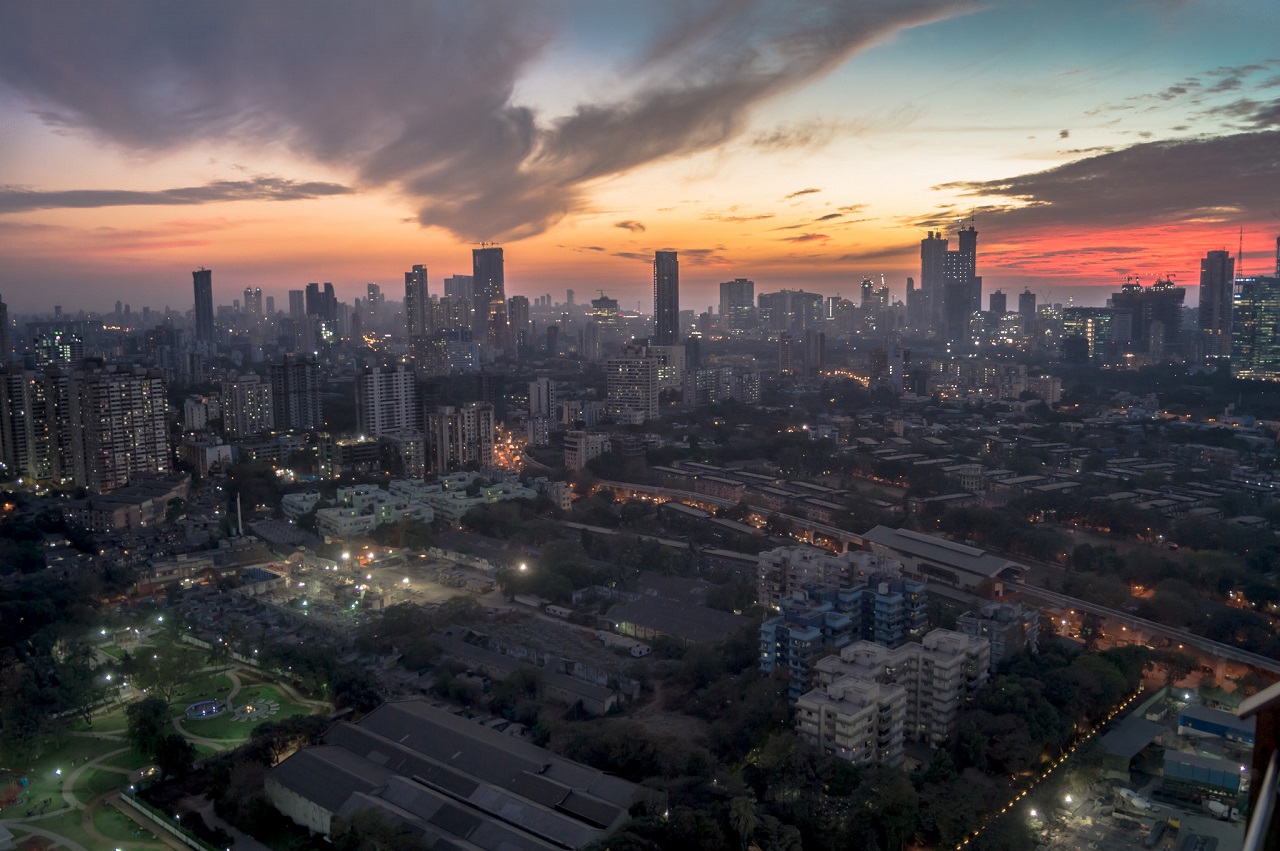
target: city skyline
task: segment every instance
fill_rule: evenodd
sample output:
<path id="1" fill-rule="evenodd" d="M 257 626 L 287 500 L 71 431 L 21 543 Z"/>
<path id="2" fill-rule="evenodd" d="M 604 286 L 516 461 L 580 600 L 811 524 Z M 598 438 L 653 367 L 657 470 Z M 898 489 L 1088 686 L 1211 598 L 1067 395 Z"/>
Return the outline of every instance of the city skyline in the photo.
<path id="1" fill-rule="evenodd" d="M 345 302 L 375 283 L 396 295 L 403 271 L 421 262 L 440 280 L 468 273 L 468 252 L 484 241 L 506 250 L 507 296 L 605 289 L 626 308 L 650 308 L 654 252 L 676 250 L 682 259 L 681 308 L 701 310 L 718 303 L 718 283 L 744 277 L 761 293 L 794 288 L 853 298 L 861 278 L 885 276 L 895 299 L 920 272 L 919 244 L 929 230 L 953 239 L 961 225 L 981 231 L 982 294 L 1031 288 L 1046 300 L 1098 304 L 1131 274 L 1147 282 L 1168 274 L 1194 291 L 1206 252 L 1245 248 L 1238 275 L 1270 271 L 1280 222 L 1273 200 L 1280 178 L 1280 69 L 1262 2 L 1027 4 L 921 1 L 889 5 L 841 4 L 778 15 L 766 4 L 386 6 L 372 20 L 353 7 L 230 3 L 167 14 L 162 3 L 13 5 L 0 12 L 0 103 L 14 122 L 0 145 L 0 287 L 14 313 L 48 312 L 56 304 L 106 312 L 113 301 L 186 310 L 192 269 L 216 270 L 214 301 L 228 304 L 249 286 L 281 297 L 311 281 L 330 281 Z"/>

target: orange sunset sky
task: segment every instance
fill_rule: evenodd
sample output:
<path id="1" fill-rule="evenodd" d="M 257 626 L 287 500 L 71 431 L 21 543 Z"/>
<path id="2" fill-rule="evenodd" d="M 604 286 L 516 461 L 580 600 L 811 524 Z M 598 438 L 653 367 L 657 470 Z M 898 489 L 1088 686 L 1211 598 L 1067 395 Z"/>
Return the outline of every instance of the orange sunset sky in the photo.
<path id="1" fill-rule="evenodd" d="M 683 307 L 705 310 L 722 280 L 750 276 L 760 292 L 786 287 L 852 295 L 862 277 L 884 277 L 898 297 L 918 270 L 918 243 L 926 231 L 975 222 L 985 291 L 1030 288 L 1053 300 L 1096 304 L 1129 275 L 1196 285 L 1200 256 L 1243 240 L 1245 274 L 1274 273 L 1280 220 L 1280 57 L 1271 2 L 970 2 L 963 0 L 807 3 L 697 2 L 250 3 L 68 2 L 0 6 L 0 295 L 17 312 L 111 308 L 115 301 L 189 309 L 192 268 L 214 269 L 215 300 L 227 304 L 247 285 L 279 298 L 310 281 L 332 281 L 346 300 L 374 281 L 398 299 L 407 267 L 426 264 L 433 294 L 446 275 L 469 272 L 471 247 L 492 240 L 505 247 L 508 294 L 588 297 L 601 288 L 630 308 L 651 309 L 651 252 L 680 251 Z"/>

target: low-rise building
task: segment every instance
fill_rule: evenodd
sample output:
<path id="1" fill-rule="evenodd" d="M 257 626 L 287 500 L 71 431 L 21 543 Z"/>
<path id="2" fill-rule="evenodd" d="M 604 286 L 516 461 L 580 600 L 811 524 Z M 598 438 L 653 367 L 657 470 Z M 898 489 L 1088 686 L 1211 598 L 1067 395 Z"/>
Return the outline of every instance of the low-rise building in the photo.
<path id="1" fill-rule="evenodd" d="M 299 750 L 272 769 L 265 779 L 266 794 L 274 806 L 295 823 L 328 837 L 334 818 L 372 809 L 422 837 L 432 847 L 486 849 L 581 848 L 603 838 L 627 820 L 630 806 L 645 797 L 640 787 L 417 700 L 387 702 L 356 723 L 340 722 L 326 732 L 320 745 Z"/>
<path id="2" fill-rule="evenodd" d="M 988 603 L 976 611 L 968 611 L 957 618 L 956 630 L 967 635 L 985 638 L 991 643 L 991 665 L 993 672 L 1000 663 L 1025 649 L 1029 649 L 1033 653 L 1038 652 L 1038 641 L 1040 625 L 1040 612 L 1038 608 L 1012 603 Z"/>

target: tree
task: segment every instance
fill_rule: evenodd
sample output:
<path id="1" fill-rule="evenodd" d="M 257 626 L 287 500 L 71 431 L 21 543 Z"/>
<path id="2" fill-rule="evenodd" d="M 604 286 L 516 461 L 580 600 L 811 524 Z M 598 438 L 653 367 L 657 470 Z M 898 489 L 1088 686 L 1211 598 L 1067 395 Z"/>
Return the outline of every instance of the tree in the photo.
<path id="1" fill-rule="evenodd" d="M 737 797 L 730 802 L 729 813 L 729 822 L 734 831 L 738 834 L 743 851 L 749 847 L 751 838 L 759 822 L 756 810 L 756 802 L 754 798 L 748 797 Z"/>
<path id="2" fill-rule="evenodd" d="M 1101 627 L 1102 621 L 1098 616 L 1090 612 L 1084 612 L 1081 616 L 1080 637 L 1084 644 L 1086 650 L 1092 650 L 1096 645 L 1098 640 L 1101 636 Z"/>
<path id="3" fill-rule="evenodd" d="M 340 707 L 350 707 L 356 711 L 362 713 L 371 711 L 381 704 L 383 700 L 378 679 L 371 671 L 358 665 L 349 664 L 338 667 L 330 684 L 331 692 L 335 703 Z"/>
<path id="4" fill-rule="evenodd" d="M 189 773 L 194 763 L 196 755 L 195 747 L 184 737 L 176 733 L 169 733 L 162 736 L 155 742 L 153 757 L 164 776 L 177 778 L 182 777 Z"/>
<path id="5" fill-rule="evenodd" d="M 170 729 L 170 709 L 167 701 L 159 697 L 152 696 L 130 705 L 126 709 L 127 725 L 126 738 L 135 751 L 150 758 L 155 755 L 158 744 Z"/>
<path id="6" fill-rule="evenodd" d="M 1175 650 L 1166 650 L 1159 654 L 1159 662 L 1166 670 L 1165 682 L 1167 686 L 1172 686 L 1189 675 L 1199 667 L 1198 662 L 1196 658 L 1187 653 Z"/>

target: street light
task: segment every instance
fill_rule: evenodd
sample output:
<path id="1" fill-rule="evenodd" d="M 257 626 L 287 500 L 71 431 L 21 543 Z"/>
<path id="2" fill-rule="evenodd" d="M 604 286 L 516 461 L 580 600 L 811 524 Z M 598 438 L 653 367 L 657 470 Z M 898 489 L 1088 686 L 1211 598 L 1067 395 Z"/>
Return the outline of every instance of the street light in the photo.
<path id="1" fill-rule="evenodd" d="M 519 566 L 519 571 L 523 572 L 527 571 L 527 564 L 522 562 Z"/>

